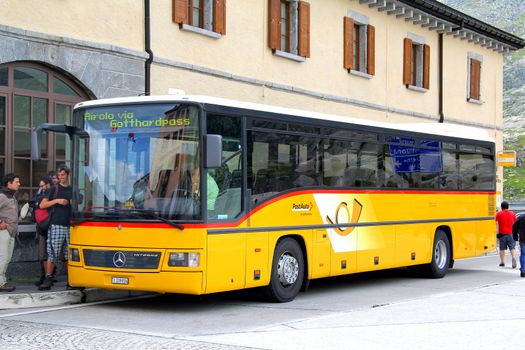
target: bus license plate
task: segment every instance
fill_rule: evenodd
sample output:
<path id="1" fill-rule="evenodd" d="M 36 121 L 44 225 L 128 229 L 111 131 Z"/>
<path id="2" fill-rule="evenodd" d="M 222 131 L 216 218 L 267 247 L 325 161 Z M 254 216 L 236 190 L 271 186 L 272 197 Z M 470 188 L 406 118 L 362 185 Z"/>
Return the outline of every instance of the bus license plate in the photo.
<path id="1" fill-rule="evenodd" d="M 112 284 L 128 285 L 129 283 L 129 279 L 126 277 L 112 277 Z"/>

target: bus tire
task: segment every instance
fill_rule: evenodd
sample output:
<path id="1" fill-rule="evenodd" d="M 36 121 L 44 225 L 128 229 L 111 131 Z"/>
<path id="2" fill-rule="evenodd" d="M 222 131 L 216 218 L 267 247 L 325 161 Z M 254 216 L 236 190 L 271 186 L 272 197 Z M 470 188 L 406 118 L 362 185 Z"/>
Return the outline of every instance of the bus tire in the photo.
<path id="1" fill-rule="evenodd" d="M 304 259 L 302 250 L 297 241 L 291 238 L 284 238 L 278 242 L 274 252 L 270 281 L 270 284 L 264 288 L 265 297 L 272 302 L 288 302 L 293 300 L 297 295 L 301 289 L 304 277 Z"/>
<path id="2" fill-rule="evenodd" d="M 430 264 L 424 265 L 424 272 L 426 277 L 431 278 L 441 278 L 445 276 L 452 260 L 451 253 L 450 243 L 448 238 L 444 231 L 438 230 L 435 235 L 434 240 L 432 252 L 432 260 Z"/>

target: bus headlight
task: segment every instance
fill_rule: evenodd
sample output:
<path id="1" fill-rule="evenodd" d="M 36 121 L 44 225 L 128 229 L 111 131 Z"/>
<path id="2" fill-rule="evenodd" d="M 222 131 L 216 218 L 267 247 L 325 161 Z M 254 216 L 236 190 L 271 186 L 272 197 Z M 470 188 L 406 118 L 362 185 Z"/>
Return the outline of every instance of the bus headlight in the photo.
<path id="1" fill-rule="evenodd" d="M 70 261 L 79 262 L 80 262 L 79 248 L 70 248 L 70 253 L 69 257 Z"/>
<path id="2" fill-rule="evenodd" d="M 200 253 L 196 253 L 194 252 L 190 253 L 184 252 L 172 252 L 169 257 L 168 266 L 183 267 L 198 267 L 200 263 Z"/>

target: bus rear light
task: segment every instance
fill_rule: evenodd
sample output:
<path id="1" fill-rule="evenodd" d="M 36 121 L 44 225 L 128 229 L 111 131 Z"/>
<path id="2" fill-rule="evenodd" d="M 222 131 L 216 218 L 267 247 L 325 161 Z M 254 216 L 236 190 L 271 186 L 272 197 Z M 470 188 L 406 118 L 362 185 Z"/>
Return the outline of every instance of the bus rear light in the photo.
<path id="1" fill-rule="evenodd" d="M 183 267 L 198 267 L 200 263 L 200 253 L 188 253 L 176 252 L 172 252 L 169 257 L 168 266 Z"/>
<path id="2" fill-rule="evenodd" d="M 80 262 L 80 258 L 79 249 L 77 248 L 70 248 L 70 252 L 69 257 L 70 261 L 76 262 Z"/>

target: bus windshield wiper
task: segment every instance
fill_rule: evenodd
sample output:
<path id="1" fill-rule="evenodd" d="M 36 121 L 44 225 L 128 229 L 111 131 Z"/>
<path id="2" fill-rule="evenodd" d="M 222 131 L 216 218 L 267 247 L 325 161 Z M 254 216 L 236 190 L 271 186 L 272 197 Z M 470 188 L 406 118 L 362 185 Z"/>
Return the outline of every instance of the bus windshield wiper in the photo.
<path id="1" fill-rule="evenodd" d="M 143 219 L 147 216 L 154 219 L 161 221 L 181 230 L 184 230 L 184 226 L 181 225 L 160 216 L 151 210 L 139 209 L 120 210 L 113 207 L 112 209 L 106 212 L 98 213 L 90 213 L 88 218 L 76 219 L 77 222 L 81 222 L 88 221 L 94 219 L 98 220 L 111 221 L 117 218 L 121 218 L 127 216 L 140 219 Z"/>
<path id="2" fill-rule="evenodd" d="M 183 226 L 165 218 L 159 215 L 153 211 L 152 210 L 144 209 L 125 209 L 123 210 L 116 210 L 116 213 L 129 214 L 136 217 L 141 218 L 145 218 L 143 217 L 148 216 L 154 219 L 161 221 L 181 230 L 181 231 L 184 230 L 184 226 Z"/>

